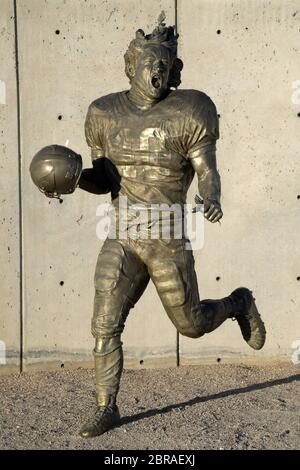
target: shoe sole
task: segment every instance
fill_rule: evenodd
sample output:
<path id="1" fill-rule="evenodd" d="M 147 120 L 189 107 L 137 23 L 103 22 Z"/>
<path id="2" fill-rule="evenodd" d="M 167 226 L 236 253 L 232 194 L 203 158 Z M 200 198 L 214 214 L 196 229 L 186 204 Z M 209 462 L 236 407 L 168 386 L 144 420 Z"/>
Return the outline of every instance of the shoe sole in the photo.
<path id="1" fill-rule="evenodd" d="M 260 350 L 264 346 L 266 337 L 266 331 L 264 323 L 262 320 L 255 303 L 255 300 L 252 295 L 252 300 L 250 305 L 249 312 L 251 316 L 254 320 L 254 322 L 256 326 L 251 332 L 251 337 L 247 340 L 246 341 L 250 347 L 256 350 Z"/>

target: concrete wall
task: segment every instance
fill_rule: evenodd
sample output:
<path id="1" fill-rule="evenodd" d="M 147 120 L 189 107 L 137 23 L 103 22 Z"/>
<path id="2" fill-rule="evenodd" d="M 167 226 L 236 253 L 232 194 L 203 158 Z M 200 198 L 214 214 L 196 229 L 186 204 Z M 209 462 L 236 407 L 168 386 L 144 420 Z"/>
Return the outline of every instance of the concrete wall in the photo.
<path id="1" fill-rule="evenodd" d="M 18 170 L 19 160 L 18 155 L 17 106 L 15 46 L 15 31 L 13 1 L 7 0 L 1 0 L 0 13 L 0 135 L 0 267 L 0 371 L 7 366 L 12 370 L 19 368 L 20 360 L 20 272 L 19 268 L 20 262 L 19 242 L 20 238 L 19 211 L 19 174 Z"/>
<path id="2" fill-rule="evenodd" d="M 24 368 L 46 363 L 58 366 L 90 360 L 93 341 L 90 335 L 90 319 L 92 310 L 94 266 L 101 243 L 96 237 L 96 206 L 106 199 L 78 191 L 61 202 L 44 198 L 31 183 L 28 168 L 33 155 L 41 147 L 51 143 L 66 144 L 83 155 L 85 167 L 90 161 L 83 131 L 86 110 L 90 102 L 101 95 L 129 87 L 123 71 L 123 54 L 137 27 L 150 31 L 161 9 L 166 10 L 168 22 L 175 24 L 175 1 L 119 0 L 110 1 L 52 0 L 17 0 L 17 36 L 20 82 L 20 114 L 23 270 L 22 313 L 20 309 L 19 249 L 18 148 L 13 0 L 1 0 L 0 37 L 1 79 L 7 84 L 7 105 L 0 104 L 1 184 L 1 242 L 0 262 L 7 269 L 0 271 L 0 340 L 5 341 L 11 357 L 8 362 L 18 364 L 20 348 L 20 317 L 23 324 Z M 221 358 L 251 356 L 259 360 L 265 357 L 291 355 L 291 342 L 300 337 L 299 305 L 300 301 L 299 232 L 299 147 L 298 142 L 300 119 L 297 115 L 300 105 L 292 102 L 292 83 L 300 79 L 298 63 L 300 26 L 299 1 L 233 0 L 177 0 L 177 14 L 180 43 L 179 53 L 184 62 L 182 87 L 202 89 L 216 102 L 220 115 L 221 137 L 218 147 L 219 169 L 222 177 L 224 218 L 220 227 L 206 224 L 204 249 L 194 254 L 202 298 L 222 297 L 239 285 L 246 285 L 254 290 L 268 329 L 267 345 L 261 352 L 255 353 L 243 343 L 237 325 L 229 322 L 213 334 L 198 340 L 179 339 L 181 363 Z M 154 288 L 151 284 L 129 318 L 123 339 L 128 366 L 175 365 L 177 348 L 176 332 L 164 313 Z M 195 181 L 189 195 L 190 200 L 197 189 Z"/>

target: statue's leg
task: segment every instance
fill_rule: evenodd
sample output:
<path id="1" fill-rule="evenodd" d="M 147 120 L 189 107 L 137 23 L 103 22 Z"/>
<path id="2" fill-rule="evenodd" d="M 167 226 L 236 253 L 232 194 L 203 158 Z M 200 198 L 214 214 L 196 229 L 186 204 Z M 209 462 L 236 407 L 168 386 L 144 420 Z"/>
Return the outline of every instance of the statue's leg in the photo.
<path id="1" fill-rule="evenodd" d="M 134 252 L 124 243 L 117 240 L 106 239 L 97 261 L 95 276 L 95 289 L 94 312 L 92 322 L 92 333 L 95 338 L 95 347 L 94 351 L 96 380 L 96 397 L 98 408 L 97 417 L 85 425 L 81 432 L 82 437 L 91 437 L 101 434 L 111 427 L 119 418 L 116 401 L 123 365 L 123 358 L 121 336 L 128 313 L 143 293 L 149 281 L 149 275 L 146 266 Z"/>
<path id="2" fill-rule="evenodd" d="M 227 297 L 217 300 L 204 300 L 200 302 L 196 273 L 194 267 L 194 258 L 191 250 L 185 250 L 185 240 L 157 240 L 156 257 L 148 257 L 147 262 L 149 272 L 168 315 L 180 333 L 189 337 L 196 338 L 213 331 L 223 323 L 226 319 L 236 317 L 242 330 L 243 337 L 253 349 L 259 349 L 263 346 L 265 338 L 265 329 L 256 308 L 251 292 L 244 288 L 238 289 Z"/>

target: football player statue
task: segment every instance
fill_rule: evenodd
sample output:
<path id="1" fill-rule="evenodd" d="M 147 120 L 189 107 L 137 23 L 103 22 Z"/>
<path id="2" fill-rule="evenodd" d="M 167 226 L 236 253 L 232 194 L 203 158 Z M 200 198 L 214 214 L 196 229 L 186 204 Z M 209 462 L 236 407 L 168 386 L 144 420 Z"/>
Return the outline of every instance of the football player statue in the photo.
<path id="1" fill-rule="evenodd" d="M 127 197 L 130 226 L 130 207 L 138 204 L 147 208 L 154 204 L 180 205 L 184 206 L 188 189 L 196 172 L 198 180 L 198 190 L 204 204 L 204 217 L 214 224 L 223 216 L 220 204 L 220 178 L 217 170 L 215 153 L 218 136 L 218 118 L 214 103 L 205 93 L 194 90 L 178 90 L 183 63 L 177 56 L 177 35 L 172 27 L 165 27 L 164 15 L 160 15 L 158 25 L 150 35 L 138 29 L 125 54 L 125 71 L 130 83 L 130 90 L 113 93 L 95 100 L 88 109 L 85 126 L 86 139 L 91 151 L 93 168 L 82 171 L 80 177 L 66 179 L 58 184 L 59 178 L 52 178 L 50 186 L 45 184 L 45 176 L 38 165 L 51 161 L 50 149 L 39 152 L 32 163 L 31 174 L 36 183 L 48 196 L 71 192 L 78 186 L 85 190 L 98 194 L 111 192 L 112 201 L 117 217 L 121 217 L 122 207 L 119 203 L 121 197 Z M 165 239 L 161 236 L 155 238 L 118 236 L 105 240 L 98 258 L 95 275 L 95 294 L 92 333 L 95 339 L 94 355 L 95 361 L 97 407 L 95 415 L 80 430 L 81 437 L 91 437 L 102 434 L 119 423 L 120 417 L 116 401 L 123 365 L 121 336 L 128 313 L 142 295 L 150 279 L 153 281 L 165 311 L 176 328 L 182 335 L 192 338 L 198 338 L 213 331 L 228 319 L 236 319 L 243 337 L 250 347 L 258 350 L 264 346 L 266 332 L 251 292 L 246 288 L 238 288 L 227 297 L 217 300 L 206 300 L 200 301 L 192 251 L 186 248 L 187 237 Z M 81 158 L 76 154 L 62 147 L 60 151 L 60 161 Z M 59 147 L 52 149 L 53 153 L 59 153 Z"/>

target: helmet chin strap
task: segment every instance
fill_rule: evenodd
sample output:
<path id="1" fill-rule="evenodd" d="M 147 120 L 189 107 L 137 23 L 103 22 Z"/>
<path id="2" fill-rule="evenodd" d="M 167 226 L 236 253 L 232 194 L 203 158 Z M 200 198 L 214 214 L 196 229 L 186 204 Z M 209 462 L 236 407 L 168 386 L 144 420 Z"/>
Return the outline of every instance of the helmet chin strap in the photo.
<path id="1" fill-rule="evenodd" d="M 45 190 L 44 190 L 40 188 L 38 188 L 41 193 L 50 198 L 54 198 L 59 199 L 61 198 L 61 195 L 55 192 L 56 193 L 50 193 Z"/>

